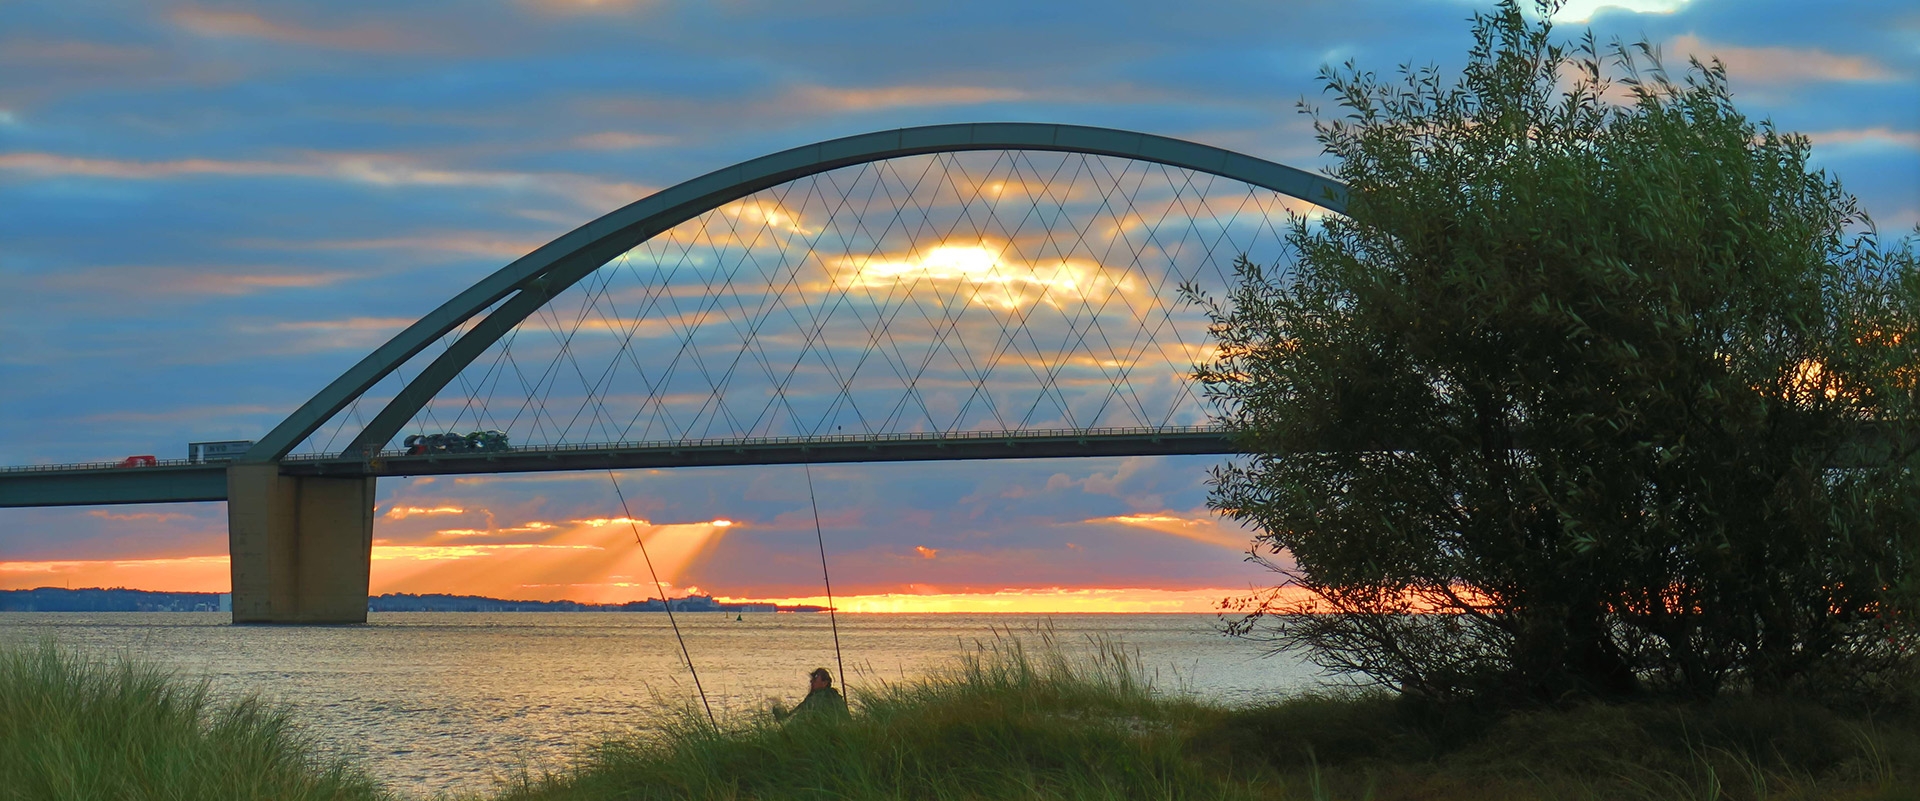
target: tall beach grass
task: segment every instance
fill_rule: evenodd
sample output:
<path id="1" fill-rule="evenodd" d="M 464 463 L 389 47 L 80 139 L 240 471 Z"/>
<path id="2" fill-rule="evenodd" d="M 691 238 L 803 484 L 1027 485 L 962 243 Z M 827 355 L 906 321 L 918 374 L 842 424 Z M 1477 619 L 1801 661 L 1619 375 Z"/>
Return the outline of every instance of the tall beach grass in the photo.
<path id="1" fill-rule="evenodd" d="M 1920 799 L 1920 720 L 1839 714 L 1804 702 L 1731 698 L 1708 704 L 1593 705 L 1496 717 L 1467 710 L 1419 709 L 1379 694 L 1307 696 L 1233 709 L 1154 687 L 1133 652 L 1107 640 L 1069 649 L 1044 630 L 996 637 L 942 671 L 911 681 L 856 688 L 851 720 L 807 719 L 783 722 L 757 714 L 714 726 L 690 711 L 664 730 L 605 739 L 566 771 L 525 777 L 499 791 L 499 801 L 610 801 L 614 799 L 1379 799 Z"/>
<path id="2" fill-rule="evenodd" d="M 855 688 L 855 716 L 846 722 L 818 716 L 779 721 L 762 713 L 711 726 L 700 715 L 684 714 L 663 730 L 604 740 L 567 771 L 528 778 L 502 792 L 501 799 L 740 799 L 1252 798 L 1257 796 L 1183 753 L 1184 734 L 1212 712 L 1203 705 L 1156 696 L 1139 669 L 1139 661 L 1119 645 L 1104 642 L 1071 654 L 1044 631 L 1029 637 L 999 636 L 945 668 L 917 680 Z"/>
<path id="3" fill-rule="evenodd" d="M 483 797 L 506 801 L 650 799 L 1643 799 L 1920 799 L 1920 720 L 1907 713 L 1845 713 L 1791 700 L 1730 698 L 1703 704 L 1592 705 L 1496 716 L 1471 710 L 1416 708 L 1382 695 L 1305 696 L 1255 706 L 1225 707 L 1156 685 L 1132 651 L 1114 642 L 1060 643 L 1045 629 L 995 636 L 943 669 L 913 680 L 855 686 L 852 718 L 741 716 L 714 727 L 691 707 L 664 728 L 605 737 L 564 770 L 520 776 Z M 42 644 L 0 647 L 0 799 L 373 799 L 386 797 L 371 779 L 344 761 L 324 759 L 290 725 L 287 711 L 255 699 L 218 703 L 204 681 L 189 681 L 131 659 L 97 660 Z"/>
<path id="4" fill-rule="evenodd" d="M 349 801 L 384 798 L 372 780 L 341 761 L 321 759 L 305 738 L 292 731 L 287 712 L 251 697 L 221 704 L 212 697 L 206 681 L 186 681 L 159 668 L 128 658 L 98 660 L 44 642 L 34 645 L 0 643 L 0 799 L 84 801 L 162 799 L 188 801 L 275 799 L 281 801 Z"/>

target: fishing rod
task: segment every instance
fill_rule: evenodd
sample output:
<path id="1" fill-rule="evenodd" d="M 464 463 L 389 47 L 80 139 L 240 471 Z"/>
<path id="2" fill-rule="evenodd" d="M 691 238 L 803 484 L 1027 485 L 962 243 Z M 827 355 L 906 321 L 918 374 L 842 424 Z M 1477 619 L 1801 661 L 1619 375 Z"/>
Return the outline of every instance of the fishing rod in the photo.
<path id="1" fill-rule="evenodd" d="M 671 602 L 664 590 L 664 586 L 658 576 L 617 479 L 616 474 L 610 468 L 607 473 L 619 500 L 624 515 L 641 550 L 650 574 L 659 593 L 670 623 L 711 725 L 717 730 L 717 722 L 701 683 L 686 643 L 674 617 Z"/>
<path id="2" fill-rule="evenodd" d="M 837 614 L 831 584 L 820 517 L 811 474 L 810 463 L 804 465 L 811 506 L 822 567 L 834 644 L 837 668 L 841 677 L 842 687 L 846 687 L 847 675 L 844 666 L 837 629 Z"/>

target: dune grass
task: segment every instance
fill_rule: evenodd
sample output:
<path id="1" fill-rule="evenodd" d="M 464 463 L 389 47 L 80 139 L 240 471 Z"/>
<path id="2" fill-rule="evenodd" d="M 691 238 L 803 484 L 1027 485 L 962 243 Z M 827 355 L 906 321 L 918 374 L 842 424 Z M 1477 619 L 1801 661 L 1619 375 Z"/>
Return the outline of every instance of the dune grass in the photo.
<path id="1" fill-rule="evenodd" d="M 663 729 L 605 738 L 564 771 L 523 775 L 487 797 L 503 801 L 593 801 L 617 799 L 1568 799 L 1920 799 L 1920 719 L 1904 714 L 1843 713 L 1795 701 L 1730 698 L 1706 704 L 1595 705 L 1503 715 L 1416 708 L 1380 695 L 1312 696 L 1245 708 L 1221 707 L 1155 688 L 1129 650 L 1104 640 L 1069 649 L 1044 630 L 996 637 L 947 668 L 916 680 L 856 688 L 852 719 L 743 717 L 714 728 L 689 709 Z M 94 661 L 46 644 L 0 648 L 0 799 L 372 799 L 388 797 L 363 773 L 342 761 L 320 759 L 307 741 L 290 730 L 286 712 L 253 699 L 217 704 L 204 682 L 189 682 L 132 660 Z"/>
<path id="2" fill-rule="evenodd" d="M 36 645 L 0 644 L 0 799 L 94 801 L 98 799 L 208 801 L 270 799 L 281 801 L 343 801 L 384 798 L 371 779 L 341 761 L 319 759 L 306 740 L 290 730 L 286 712 L 252 698 L 226 703 L 215 702 L 205 682 L 188 682 L 152 666 L 129 659 L 95 661 L 45 642 Z"/>
<path id="3" fill-rule="evenodd" d="M 1045 631 L 988 642 L 950 669 L 912 682 L 856 689 L 853 719 L 776 721 L 762 714 L 712 727 L 689 713 L 664 730 L 605 739 L 566 771 L 526 776 L 499 791 L 499 801 L 590 801 L 636 799 L 1920 799 L 1920 724 L 1911 719 L 1839 714 L 1811 704 L 1731 698 L 1709 704 L 1600 705 L 1500 716 L 1416 710 L 1379 695 L 1301 697 L 1254 708 L 1225 708 L 1154 690 L 1126 649 L 1098 641 L 1070 656 Z"/>
<path id="4" fill-rule="evenodd" d="M 854 719 L 794 718 L 784 723 L 759 714 L 714 729 L 700 716 L 682 715 L 664 730 L 602 741 L 568 771 L 526 778 L 502 793 L 502 799 L 780 798 L 784 799 L 1189 798 L 1254 798 L 1185 753 L 1183 735 L 1216 714 L 1202 705 L 1156 697 L 1137 671 L 1138 661 L 1113 644 L 1071 657 L 1044 636 L 1034 645 L 1020 638 L 1000 637 L 946 669 L 915 681 L 856 690 Z"/>

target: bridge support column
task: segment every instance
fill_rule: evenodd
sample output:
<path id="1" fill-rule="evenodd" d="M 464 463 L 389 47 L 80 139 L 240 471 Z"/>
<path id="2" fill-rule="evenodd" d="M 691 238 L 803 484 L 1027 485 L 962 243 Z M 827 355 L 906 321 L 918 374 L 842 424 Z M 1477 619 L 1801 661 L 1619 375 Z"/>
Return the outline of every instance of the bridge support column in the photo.
<path id="1" fill-rule="evenodd" d="M 233 623 L 297 623 L 320 624 L 365 623 L 366 618 L 376 481 L 371 477 L 281 476 L 278 463 L 234 463 L 227 470 Z"/>

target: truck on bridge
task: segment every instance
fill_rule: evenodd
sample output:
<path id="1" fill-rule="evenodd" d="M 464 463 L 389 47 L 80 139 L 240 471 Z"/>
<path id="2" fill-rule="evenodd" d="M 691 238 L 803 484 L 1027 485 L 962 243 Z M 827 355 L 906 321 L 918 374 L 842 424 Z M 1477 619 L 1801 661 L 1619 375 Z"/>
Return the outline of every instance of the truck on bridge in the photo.
<path id="1" fill-rule="evenodd" d="M 251 440 L 232 441 L 190 442 L 188 446 L 188 459 L 190 463 L 200 464 L 213 462 L 232 461 L 244 455 L 255 443 Z"/>

